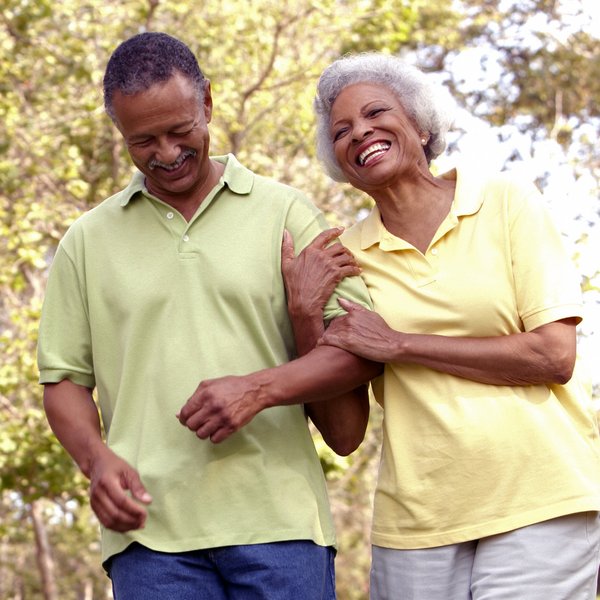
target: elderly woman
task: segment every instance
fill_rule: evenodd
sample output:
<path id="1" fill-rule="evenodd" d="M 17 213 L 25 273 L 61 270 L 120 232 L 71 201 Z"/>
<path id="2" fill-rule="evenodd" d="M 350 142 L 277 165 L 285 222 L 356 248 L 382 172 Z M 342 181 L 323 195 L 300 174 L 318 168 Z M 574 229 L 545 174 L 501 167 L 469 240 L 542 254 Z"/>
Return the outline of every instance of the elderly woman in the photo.
<path id="1" fill-rule="evenodd" d="M 375 599 L 457 600 L 468 599 L 595 599 L 600 543 L 600 442 L 591 402 L 574 371 L 576 356 L 576 326 L 581 319 L 581 286 L 536 188 L 504 175 L 486 177 L 467 167 L 434 177 L 428 163 L 444 150 L 452 103 L 423 73 L 398 59 L 380 54 L 365 54 L 337 59 L 320 77 L 315 105 L 318 122 L 318 152 L 330 176 L 367 193 L 376 203 L 369 216 L 340 237 L 356 257 L 376 309 L 372 312 L 340 299 L 348 314 L 330 326 L 320 341 L 386 364 L 384 374 L 372 384 L 375 397 L 384 410 L 383 450 L 375 498 L 372 537 L 371 597 Z M 288 290 L 307 307 L 328 296 L 329 279 L 310 275 L 310 264 L 300 273 L 286 274 Z M 314 250 L 310 259 L 316 271 L 332 255 Z"/>

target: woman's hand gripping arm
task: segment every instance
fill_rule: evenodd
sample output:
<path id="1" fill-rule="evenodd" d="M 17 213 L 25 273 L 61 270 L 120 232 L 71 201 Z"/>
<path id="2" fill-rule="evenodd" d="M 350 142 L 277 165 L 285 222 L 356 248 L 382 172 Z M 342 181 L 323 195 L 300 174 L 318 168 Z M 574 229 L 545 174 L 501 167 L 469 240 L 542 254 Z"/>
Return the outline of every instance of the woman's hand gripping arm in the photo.
<path id="1" fill-rule="evenodd" d="M 324 307 L 338 284 L 346 277 L 360 275 L 360 269 L 353 256 L 344 246 L 335 241 L 344 229 L 334 227 L 319 234 L 299 255 L 295 255 L 293 238 L 289 232 L 285 230 L 282 245 L 282 271 L 286 290 L 288 309 L 294 333 L 298 355 L 303 356 L 312 350 L 325 331 L 323 316 Z M 364 438 L 369 414 L 369 403 L 366 384 L 330 400 L 305 404 L 306 412 L 330 447 L 339 454 L 346 455 L 355 450 Z M 373 376 L 378 374 L 380 367 L 373 364 Z"/>

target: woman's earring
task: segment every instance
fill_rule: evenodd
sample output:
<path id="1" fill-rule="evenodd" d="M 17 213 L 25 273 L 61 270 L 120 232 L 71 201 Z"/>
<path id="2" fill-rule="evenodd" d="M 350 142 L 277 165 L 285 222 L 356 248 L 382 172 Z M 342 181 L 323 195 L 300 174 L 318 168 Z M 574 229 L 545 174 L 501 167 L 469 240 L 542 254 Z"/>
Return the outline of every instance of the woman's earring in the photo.
<path id="1" fill-rule="evenodd" d="M 427 141 L 428 140 L 424 137 L 422 138 L 421 139 L 421 143 L 424 147 L 426 145 Z"/>

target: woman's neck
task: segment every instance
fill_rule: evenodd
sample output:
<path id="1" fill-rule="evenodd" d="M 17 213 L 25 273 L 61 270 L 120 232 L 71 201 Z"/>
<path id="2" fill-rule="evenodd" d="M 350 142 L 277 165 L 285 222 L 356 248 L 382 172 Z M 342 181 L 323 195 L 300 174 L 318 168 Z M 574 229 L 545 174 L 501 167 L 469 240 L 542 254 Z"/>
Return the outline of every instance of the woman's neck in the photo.
<path id="1" fill-rule="evenodd" d="M 395 236 L 405 240 L 423 253 L 425 253 L 439 227 L 449 212 L 454 197 L 455 187 L 455 181 L 432 177 L 421 177 L 415 180 L 403 180 L 393 187 L 380 190 L 372 194 L 380 213 L 385 228 Z"/>

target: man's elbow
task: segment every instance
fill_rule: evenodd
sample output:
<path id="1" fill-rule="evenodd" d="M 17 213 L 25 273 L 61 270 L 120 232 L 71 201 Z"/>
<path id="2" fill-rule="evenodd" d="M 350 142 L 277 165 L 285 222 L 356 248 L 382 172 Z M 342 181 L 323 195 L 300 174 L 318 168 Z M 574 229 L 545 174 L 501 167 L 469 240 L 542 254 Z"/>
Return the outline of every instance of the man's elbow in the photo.
<path id="1" fill-rule="evenodd" d="M 360 445 L 364 439 L 365 431 L 359 434 L 356 433 L 352 434 L 345 433 L 340 435 L 329 435 L 323 438 L 327 444 L 334 452 L 340 456 L 347 456 L 353 453 Z"/>
<path id="2" fill-rule="evenodd" d="M 340 418 L 333 426 L 322 432 L 323 438 L 329 447 L 337 454 L 341 456 L 347 456 L 353 453 L 360 445 L 363 441 L 366 433 L 369 419 L 369 407 L 368 398 L 361 403 L 361 410 L 359 414 L 353 414 L 350 419 L 346 419 Z"/>
<path id="3" fill-rule="evenodd" d="M 574 360 L 563 359 L 565 360 L 556 361 L 553 366 L 552 383 L 556 383 L 562 385 L 568 383 L 572 377 L 574 370 Z"/>
<path id="4" fill-rule="evenodd" d="M 571 318 L 561 320 L 544 325 L 533 331 L 540 334 L 535 347 L 536 359 L 540 373 L 543 374 L 543 382 L 562 385 L 568 383 L 574 373 L 577 351 L 575 327 L 577 319 Z"/>
<path id="5" fill-rule="evenodd" d="M 575 347 L 568 347 L 560 348 L 557 344 L 552 352 L 547 358 L 547 365 L 549 369 L 550 382 L 553 383 L 563 385 L 569 382 L 574 372 L 576 357 L 576 351 Z"/>

